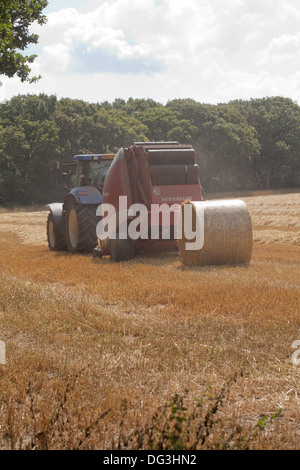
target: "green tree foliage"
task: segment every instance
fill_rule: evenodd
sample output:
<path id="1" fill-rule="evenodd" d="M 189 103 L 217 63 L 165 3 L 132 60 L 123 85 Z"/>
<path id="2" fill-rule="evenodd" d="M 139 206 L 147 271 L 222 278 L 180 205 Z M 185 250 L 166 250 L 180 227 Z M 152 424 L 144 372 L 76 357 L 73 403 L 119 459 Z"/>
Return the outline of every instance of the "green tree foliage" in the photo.
<path id="1" fill-rule="evenodd" d="M 248 101 L 238 101 L 232 102 L 233 106 L 241 111 L 249 123 L 256 130 L 257 138 L 260 144 L 260 152 L 253 162 L 253 171 L 257 182 L 266 189 L 284 187 L 292 187 L 299 184 L 300 162 L 300 156 L 299 152 L 300 142 L 300 107 L 290 99 L 279 97 L 267 98 Z"/>
<path id="2" fill-rule="evenodd" d="M 166 140 L 190 141 L 196 132 L 196 127 L 191 124 L 189 120 L 180 118 L 177 112 L 161 105 L 154 107 L 148 108 L 141 112 L 137 113 L 138 118 L 147 126 L 149 141 L 164 141 Z"/>
<path id="3" fill-rule="evenodd" d="M 37 55 L 24 55 L 23 52 L 27 46 L 38 42 L 38 35 L 30 33 L 29 28 L 32 23 L 36 21 L 39 24 L 44 24 L 47 18 L 42 14 L 42 10 L 47 6 L 48 0 L 2 0 L 0 4 L 0 75 L 5 75 L 9 77 L 16 75 L 20 78 L 22 82 L 26 81 L 35 82 L 39 77 L 28 78 L 31 70 L 29 66 L 35 59 Z"/>
<path id="4" fill-rule="evenodd" d="M 202 185 L 206 192 L 235 191 L 288 187 L 299 187 L 300 179 L 300 107 L 288 99 L 278 97 L 247 101 L 236 101 L 218 105 L 202 104 L 190 99 L 169 101 L 165 106 L 150 99 L 116 100 L 112 103 L 89 104 L 81 100 L 60 99 L 42 94 L 13 97 L 10 101 L 0 104 L 0 205 L 44 203 L 63 198 L 63 183 L 59 184 L 58 167 L 63 163 L 70 162 L 73 155 L 81 153 L 94 153 L 117 152 L 120 147 L 129 145 L 136 141 L 154 141 L 177 140 L 181 143 L 192 144 L 196 150 Z"/>
<path id="5" fill-rule="evenodd" d="M 6 195 L 6 203 L 31 204 L 40 201 L 44 192 L 51 192 L 55 185 L 52 173 L 59 155 L 58 126 L 51 116 L 51 107 L 53 111 L 53 97 L 48 98 L 44 94 L 39 97 L 33 95 L 26 97 L 14 97 L 9 104 L 0 106 L 3 127 L 0 137 L 0 172 L 5 174 L 3 191 Z"/>

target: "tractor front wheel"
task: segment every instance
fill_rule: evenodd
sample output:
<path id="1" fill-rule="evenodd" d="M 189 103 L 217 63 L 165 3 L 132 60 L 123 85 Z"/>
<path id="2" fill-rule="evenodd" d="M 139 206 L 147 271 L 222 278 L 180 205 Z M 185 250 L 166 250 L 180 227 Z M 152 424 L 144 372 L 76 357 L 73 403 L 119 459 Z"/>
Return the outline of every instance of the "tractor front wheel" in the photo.
<path id="1" fill-rule="evenodd" d="M 54 218 L 52 213 L 51 212 L 48 216 L 47 223 L 47 238 L 49 249 L 52 251 L 62 251 L 66 249 L 66 245 L 65 240 L 63 234 L 57 234 L 55 230 Z"/>
<path id="2" fill-rule="evenodd" d="M 98 222 L 96 215 L 96 211 L 97 207 L 94 205 L 84 205 L 78 203 L 72 199 L 67 203 L 65 225 L 65 237 L 69 253 L 74 253 L 78 252 L 83 253 L 91 253 L 97 245 L 96 227 Z"/>

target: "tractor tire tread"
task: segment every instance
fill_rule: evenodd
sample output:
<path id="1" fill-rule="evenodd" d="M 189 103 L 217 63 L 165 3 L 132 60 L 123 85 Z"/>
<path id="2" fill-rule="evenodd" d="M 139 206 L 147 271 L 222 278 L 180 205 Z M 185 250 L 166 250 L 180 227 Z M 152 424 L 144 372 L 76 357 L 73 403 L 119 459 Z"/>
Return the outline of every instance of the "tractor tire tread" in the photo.
<path id="1" fill-rule="evenodd" d="M 50 237 L 49 228 L 50 222 L 54 223 L 53 219 L 53 215 L 50 213 L 49 215 L 48 213 L 47 224 L 47 240 L 50 251 L 65 251 L 67 247 L 66 246 L 65 238 L 63 234 L 58 234 L 60 235 L 55 234 L 55 237 L 54 244 L 50 242 Z"/>
<path id="2" fill-rule="evenodd" d="M 68 215 L 66 222 L 66 237 L 68 248 L 70 252 L 91 253 L 97 245 L 97 240 L 96 229 L 98 222 L 97 216 L 96 215 L 97 205 L 83 205 L 73 202 L 67 206 L 71 208 L 74 207 L 76 212 L 77 217 L 78 229 L 78 243 L 76 247 L 71 246 L 68 235 Z M 68 214 L 68 207 L 67 209 L 67 216 Z"/>

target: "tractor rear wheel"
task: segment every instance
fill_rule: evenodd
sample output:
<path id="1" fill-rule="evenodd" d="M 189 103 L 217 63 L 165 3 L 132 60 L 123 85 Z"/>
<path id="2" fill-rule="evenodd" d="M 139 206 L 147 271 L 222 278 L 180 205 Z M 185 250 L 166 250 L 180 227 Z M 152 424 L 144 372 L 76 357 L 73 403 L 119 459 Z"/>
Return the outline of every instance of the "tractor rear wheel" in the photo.
<path id="1" fill-rule="evenodd" d="M 128 238 L 129 239 L 121 239 L 117 238 L 115 239 L 111 239 L 110 242 L 110 246 L 111 256 L 112 260 L 117 262 L 122 261 L 126 261 L 130 260 L 134 258 L 134 246 L 132 240 Z"/>
<path id="2" fill-rule="evenodd" d="M 64 237 L 61 233 L 59 235 L 55 233 L 55 228 L 53 215 L 51 212 L 48 216 L 47 223 L 47 237 L 49 249 L 52 251 L 62 251 L 66 249 L 66 245 Z"/>
<path id="3" fill-rule="evenodd" d="M 96 228 L 98 221 L 96 214 L 97 206 L 95 205 L 85 205 L 77 203 L 74 198 L 67 203 L 66 214 L 65 235 L 68 251 L 71 253 L 81 252 L 79 253 L 91 253 L 97 245 L 97 241 Z"/>

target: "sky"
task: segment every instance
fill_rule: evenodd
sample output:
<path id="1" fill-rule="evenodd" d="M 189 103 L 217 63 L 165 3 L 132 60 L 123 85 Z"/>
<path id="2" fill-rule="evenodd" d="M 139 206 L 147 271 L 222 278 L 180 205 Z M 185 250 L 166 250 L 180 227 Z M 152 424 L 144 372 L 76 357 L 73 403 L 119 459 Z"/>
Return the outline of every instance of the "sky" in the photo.
<path id="1" fill-rule="evenodd" d="M 44 11 L 48 19 L 45 25 L 33 25 L 30 30 L 39 35 L 39 45 L 31 46 L 26 53 L 39 55 L 32 67 L 32 75 L 42 75 L 42 79 L 36 84 L 21 83 L 18 78 L 1 77 L 0 102 L 15 95 L 43 93 L 83 100 L 92 103 L 107 101 L 112 102 L 118 98 L 150 98 L 164 104 L 170 100 L 178 98 L 191 98 L 202 103 L 226 103 L 232 100 L 278 96 L 289 97 L 300 105 L 300 0 L 49 0 L 49 5 Z"/>

